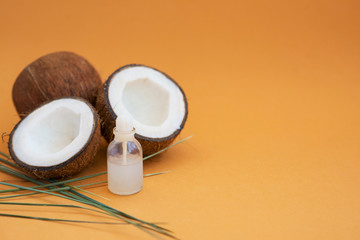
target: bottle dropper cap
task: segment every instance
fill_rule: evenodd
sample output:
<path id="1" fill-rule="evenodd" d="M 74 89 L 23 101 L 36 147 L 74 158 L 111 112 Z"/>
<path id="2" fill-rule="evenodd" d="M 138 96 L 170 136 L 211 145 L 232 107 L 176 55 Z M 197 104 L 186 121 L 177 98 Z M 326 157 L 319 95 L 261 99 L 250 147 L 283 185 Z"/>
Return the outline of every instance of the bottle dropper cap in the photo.
<path id="1" fill-rule="evenodd" d="M 131 116 L 127 111 L 120 108 L 116 120 L 116 132 L 132 132 L 134 128 L 133 121 Z"/>

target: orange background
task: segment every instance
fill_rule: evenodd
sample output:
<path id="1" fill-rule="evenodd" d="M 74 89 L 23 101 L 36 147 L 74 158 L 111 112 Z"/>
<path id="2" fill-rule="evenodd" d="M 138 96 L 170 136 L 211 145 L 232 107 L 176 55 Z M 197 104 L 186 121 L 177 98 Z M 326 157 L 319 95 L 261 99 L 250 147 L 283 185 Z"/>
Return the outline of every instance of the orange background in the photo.
<path id="1" fill-rule="evenodd" d="M 110 194 L 105 186 L 89 189 L 112 200 L 96 199 L 147 221 L 164 222 L 182 239 L 360 239 L 360 146 L 360 4 L 357 0 L 327 1 L 260 1 L 168 1 L 72 1 L 32 1 L 2 0 L 0 11 L 0 104 L 1 110 L 0 131 L 9 133 L 19 119 L 12 103 L 11 94 L 12 85 L 20 71 L 33 60 L 47 53 L 62 50 L 73 51 L 87 58 L 99 72 L 103 81 L 118 67 L 131 63 L 140 63 L 155 67 L 169 74 L 183 87 L 189 102 L 189 119 L 178 140 L 194 134 L 192 139 L 145 163 L 145 173 L 172 171 L 166 174 L 144 179 L 144 188 L 139 194 L 123 197 Z M 148 235 L 130 226 L 89 225 L 56 223 L 0 217 L 0 239 L 152 239 Z M 0 206 L 0 212 L 30 215 L 88 220 L 102 220 L 91 214 L 81 215 L 79 210 Z M 103 143 L 95 164 L 80 175 L 106 170 L 105 157 L 106 144 Z M 18 200 L 55 203 L 54 197 L 40 196 Z M 0 144 L 0 151 L 7 151 L 7 143 Z M 12 178 L 0 173 L 0 180 Z"/>

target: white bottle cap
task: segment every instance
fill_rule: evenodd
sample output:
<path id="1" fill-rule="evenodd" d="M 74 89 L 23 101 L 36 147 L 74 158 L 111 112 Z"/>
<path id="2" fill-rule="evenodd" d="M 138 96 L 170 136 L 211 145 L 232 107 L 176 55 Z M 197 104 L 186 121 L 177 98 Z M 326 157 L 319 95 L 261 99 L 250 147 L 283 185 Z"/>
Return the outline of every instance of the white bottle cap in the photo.
<path id="1" fill-rule="evenodd" d="M 130 114 L 125 110 L 124 110 L 121 108 L 119 108 L 120 112 L 119 110 L 118 115 L 116 119 L 116 130 L 122 132 L 129 132 L 133 131 L 134 127 L 132 118 Z"/>

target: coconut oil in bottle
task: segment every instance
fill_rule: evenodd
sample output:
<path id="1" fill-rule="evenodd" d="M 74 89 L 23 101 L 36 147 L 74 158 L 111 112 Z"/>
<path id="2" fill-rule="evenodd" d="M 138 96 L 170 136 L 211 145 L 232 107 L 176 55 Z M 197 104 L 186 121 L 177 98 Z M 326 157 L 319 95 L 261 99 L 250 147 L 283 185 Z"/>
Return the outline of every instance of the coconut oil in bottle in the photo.
<path id="1" fill-rule="evenodd" d="M 108 184 L 109 191 L 119 195 L 129 195 L 141 191 L 143 184 L 143 157 L 141 145 L 134 137 L 135 131 L 130 117 L 127 114 L 121 113 L 116 121 L 116 126 L 114 130 L 114 140 L 109 144 L 107 154 Z"/>

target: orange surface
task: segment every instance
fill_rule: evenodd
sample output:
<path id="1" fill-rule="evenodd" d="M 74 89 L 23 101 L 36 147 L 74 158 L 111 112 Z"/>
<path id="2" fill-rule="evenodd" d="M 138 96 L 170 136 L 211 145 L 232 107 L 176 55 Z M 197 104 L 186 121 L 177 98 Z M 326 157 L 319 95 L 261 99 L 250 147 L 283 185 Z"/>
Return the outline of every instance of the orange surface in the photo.
<path id="1" fill-rule="evenodd" d="M 145 220 L 165 223 L 180 239 L 188 239 L 360 239 L 360 174 L 360 93 L 360 4 L 357 0 L 327 1 L 234 1 L 57 1 L 1 1 L 0 16 L 0 104 L 1 110 L 0 131 L 9 133 L 19 119 L 11 100 L 12 84 L 19 73 L 28 63 L 45 54 L 60 50 L 73 51 L 87 58 L 99 72 L 104 80 L 117 68 L 128 63 L 141 63 L 158 68 L 172 76 L 183 88 L 189 100 L 189 118 L 180 138 L 195 135 L 192 139 L 145 163 L 145 173 L 170 170 L 168 174 L 144 179 L 144 190 L 133 196 L 123 197 L 110 194 L 105 186 L 89 189 L 112 200 L 98 200 Z M 118 226 L 53 223 L 0 217 L 0 239 L 152 239 L 149 235 L 130 226 Z M 83 215 L 77 210 L 0 206 L 0 212 L 93 220 L 100 220 L 94 214 Z M 105 144 L 103 144 L 96 163 L 80 175 L 105 170 Z M 43 196 L 18 200 L 41 202 L 55 202 L 55 198 Z M 7 143 L 0 144 L 0 150 L 7 151 Z M 12 178 L 0 173 L 0 180 Z"/>

